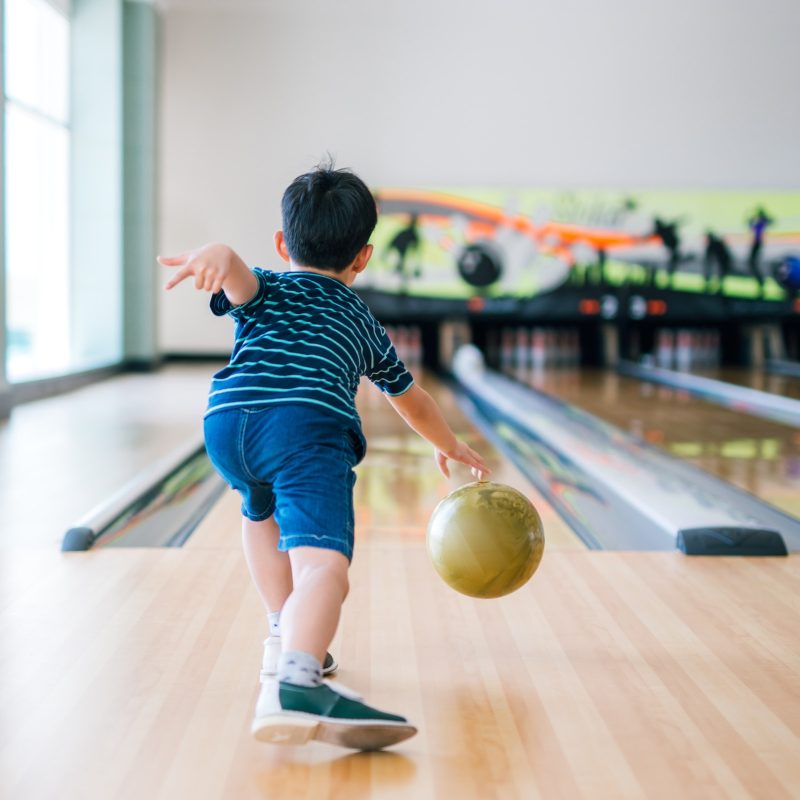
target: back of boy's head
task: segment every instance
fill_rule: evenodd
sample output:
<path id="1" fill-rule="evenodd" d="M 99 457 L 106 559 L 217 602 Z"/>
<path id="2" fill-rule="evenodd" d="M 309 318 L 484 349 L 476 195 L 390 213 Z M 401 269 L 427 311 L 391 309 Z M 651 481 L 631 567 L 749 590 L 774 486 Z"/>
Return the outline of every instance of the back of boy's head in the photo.
<path id="1" fill-rule="evenodd" d="M 283 235 L 290 257 L 295 264 L 334 271 L 344 270 L 368 242 L 377 222 L 377 212 L 375 200 L 364 182 L 349 170 L 335 169 L 332 163 L 322 163 L 314 170 L 297 177 L 285 191 L 282 200 Z"/>

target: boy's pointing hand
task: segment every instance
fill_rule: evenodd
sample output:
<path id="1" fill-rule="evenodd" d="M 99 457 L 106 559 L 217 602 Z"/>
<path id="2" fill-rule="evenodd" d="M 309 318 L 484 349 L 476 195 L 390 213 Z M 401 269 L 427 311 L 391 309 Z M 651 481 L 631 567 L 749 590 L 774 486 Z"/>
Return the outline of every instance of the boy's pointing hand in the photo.
<path id="1" fill-rule="evenodd" d="M 178 270 L 166 284 L 164 289 L 169 290 L 190 276 L 195 276 L 195 288 L 216 293 L 221 290 L 224 282 L 230 273 L 232 260 L 230 248 L 224 245 L 212 244 L 171 257 L 158 256 L 157 260 L 162 266 L 173 267 Z"/>

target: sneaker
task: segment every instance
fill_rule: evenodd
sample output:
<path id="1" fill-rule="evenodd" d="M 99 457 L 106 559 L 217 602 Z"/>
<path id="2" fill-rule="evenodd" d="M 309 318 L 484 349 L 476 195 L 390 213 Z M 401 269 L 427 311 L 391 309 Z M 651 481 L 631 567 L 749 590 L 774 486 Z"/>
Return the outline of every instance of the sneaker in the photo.
<path id="1" fill-rule="evenodd" d="M 263 742 L 297 745 L 304 744 L 312 739 L 359 750 L 378 750 L 400 742 L 414 735 L 418 730 L 403 717 L 379 711 L 365 704 L 360 696 L 336 682 L 327 682 L 315 687 L 305 687 L 273 680 L 265 681 L 261 689 L 251 730 L 256 739 Z"/>
<path id="2" fill-rule="evenodd" d="M 264 647 L 260 680 L 262 683 L 269 678 L 275 677 L 277 673 L 277 666 L 281 651 L 281 636 L 269 636 L 264 642 Z M 322 676 L 326 677 L 335 673 L 338 669 L 338 664 L 330 653 L 326 651 L 326 655 L 322 667 Z"/>

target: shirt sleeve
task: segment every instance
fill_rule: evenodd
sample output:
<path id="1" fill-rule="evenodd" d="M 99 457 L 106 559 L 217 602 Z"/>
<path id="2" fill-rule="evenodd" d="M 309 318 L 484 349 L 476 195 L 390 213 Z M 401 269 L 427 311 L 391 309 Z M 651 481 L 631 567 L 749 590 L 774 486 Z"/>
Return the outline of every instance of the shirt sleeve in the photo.
<path id="1" fill-rule="evenodd" d="M 382 392 L 391 396 L 399 396 L 409 390 L 414 383 L 413 377 L 399 358 L 391 341 L 382 326 L 376 323 L 377 340 L 373 345 L 373 366 L 367 370 L 366 375 Z"/>
<path id="2" fill-rule="evenodd" d="M 268 296 L 272 282 L 272 275 L 270 271 L 254 267 L 253 272 L 258 282 L 258 287 L 254 296 L 246 303 L 236 306 L 232 304 L 223 291 L 213 294 L 210 300 L 210 309 L 215 316 L 223 316 L 227 314 L 238 321 L 251 318 L 254 312 Z"/>

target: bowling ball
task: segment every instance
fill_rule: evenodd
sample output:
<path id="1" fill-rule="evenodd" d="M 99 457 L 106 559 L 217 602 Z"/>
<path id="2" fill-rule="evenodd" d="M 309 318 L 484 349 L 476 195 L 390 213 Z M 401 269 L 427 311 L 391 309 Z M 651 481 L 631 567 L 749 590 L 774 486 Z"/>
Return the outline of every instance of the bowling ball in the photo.
<path id="1" fill-rule="evenodd" d="M 538 567 L 544 548 L 544 537 L 541 519 L 535 508 L 523 494 L 509 486 L 492 482 L 474 482 L 461 487 L 444 498 L 434 510 L 427 529 L 427 549 L 435 569 L 445 582 L 454 589 L 471 597 L 492 598 L 510 594 L 528 581 Z"/>

